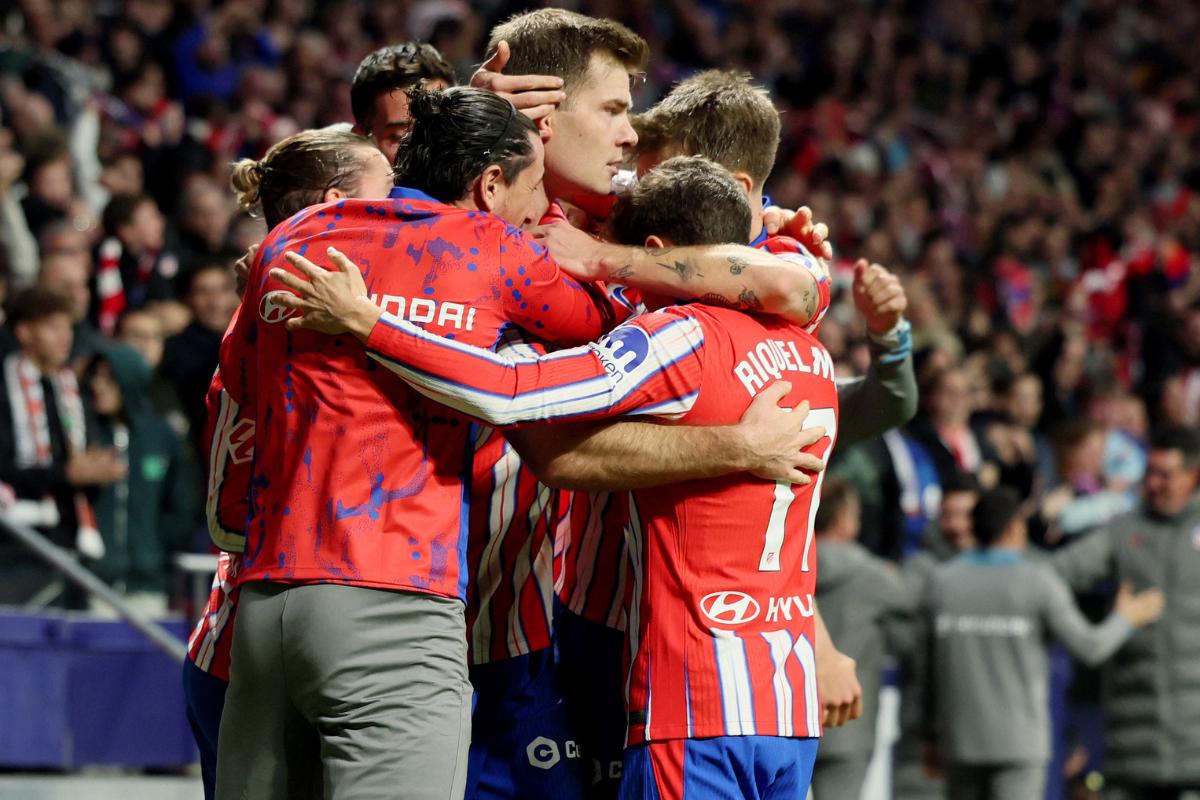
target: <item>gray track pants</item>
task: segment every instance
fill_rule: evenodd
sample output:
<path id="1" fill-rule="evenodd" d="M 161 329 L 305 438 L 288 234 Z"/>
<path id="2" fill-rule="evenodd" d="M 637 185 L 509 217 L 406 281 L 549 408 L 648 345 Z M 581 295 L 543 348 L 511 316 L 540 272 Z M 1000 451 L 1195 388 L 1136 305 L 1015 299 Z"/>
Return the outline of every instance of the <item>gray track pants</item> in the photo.
<path id="1" fill-rule="evenodd" d="M 231 677 L 219 739 L 216 795 L 219 800 L 286 800 L 323 797 L 332 800 L 444 800 L 463 797 L 470 735 L 471 688 L 467 678 L 464 611 L 459 601 L 423 594 L 327 584 L 295 586 L 252 582 L 242 587 L 234 635 Z"/>

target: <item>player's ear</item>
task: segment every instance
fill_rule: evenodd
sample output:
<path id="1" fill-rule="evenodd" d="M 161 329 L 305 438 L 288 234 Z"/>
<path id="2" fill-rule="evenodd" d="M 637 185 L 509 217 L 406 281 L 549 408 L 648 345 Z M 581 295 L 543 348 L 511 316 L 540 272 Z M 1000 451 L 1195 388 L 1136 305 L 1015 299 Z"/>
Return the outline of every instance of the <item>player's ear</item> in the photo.
<path id="1" fill-rule="evenodd" d="M 506 185 L 502 169 L 499 165 L 493 164 L 487 167 L 475 182 L 473 189 L 475 196 L 475 205 L 481 210 L 492 212 L 499 205 L 502 194 Z"/>
<path id="2" fill-rule="evenodd" d="M 325 190 L 322 198 L 322 202 L 331 202 L 347 198 L 348 195 L 340 189 L 335 187 L 332 187 Z"/>
<path id="3" fill-rule="evenodd" d="M 644 245 L 646 248 L 659 249 L 666 247 L 663 239 L 655 235 L 647 235 Z"/>
<path id="4" fill-rule="evenodd" d="M 553 123 L 554 111 L 542 117 L 535 122 L 538 132 L 543 143 L 547 142 L 552 138 L 553 132 Z"/>
<path id="5" fill-rule="evenodd" d="M 749 197 L 751 195 L 754 187 L 754 182 L 749 174 L 742 172 L 734 172 L 733 176 L 735 180 L 744 190 Z"/>

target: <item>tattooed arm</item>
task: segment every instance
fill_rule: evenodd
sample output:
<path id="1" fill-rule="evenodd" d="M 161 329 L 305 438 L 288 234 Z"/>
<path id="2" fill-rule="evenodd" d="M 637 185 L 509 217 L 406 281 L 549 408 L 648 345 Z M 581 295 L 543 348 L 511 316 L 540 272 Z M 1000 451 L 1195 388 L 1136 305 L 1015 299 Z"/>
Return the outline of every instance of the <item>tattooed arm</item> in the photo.
<path id="1" fill-rule="evenodd" d="M 803 266 L 766 251 L 739 245 L 722 245 L 664 248 L 630 247 L 603 242 L 567 225 L 547 225 L 534 230 L 536 237 L 548 247 L 560 267 L 583 280 L 602 280 L 622 283 L 652 294 L 674 298 L 700 300 L 707 303 L 778 315 L 802 325 L 811 322 L 820 310 L 820 292 L 814 275 Z"/>

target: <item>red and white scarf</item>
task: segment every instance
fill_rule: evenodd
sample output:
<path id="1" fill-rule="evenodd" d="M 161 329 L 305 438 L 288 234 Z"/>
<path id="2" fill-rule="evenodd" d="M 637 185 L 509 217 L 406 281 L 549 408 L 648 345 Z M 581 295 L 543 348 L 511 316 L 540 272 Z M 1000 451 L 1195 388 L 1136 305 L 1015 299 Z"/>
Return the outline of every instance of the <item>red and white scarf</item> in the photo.
<path id="1" fill-rule="evenodd" d="M 3 363 L 5 383 L 12 412 L 16 464 L 17 468 L 49 467 L 54 459 L 41 370 L 20 351 L 7 356 Z M 86 436 L 83 404 L 75 375 L 69 368 L 61 368 L 48 376 L 53 387 L 59 419 L 62 426 L 69 454 L 86 449 Z M 94 558 L 98 543 L 101 556 L 103 549 L 93 511 L 82 491 L 74 495 L 79 527 L 76 544 L 81 551 Z"/>

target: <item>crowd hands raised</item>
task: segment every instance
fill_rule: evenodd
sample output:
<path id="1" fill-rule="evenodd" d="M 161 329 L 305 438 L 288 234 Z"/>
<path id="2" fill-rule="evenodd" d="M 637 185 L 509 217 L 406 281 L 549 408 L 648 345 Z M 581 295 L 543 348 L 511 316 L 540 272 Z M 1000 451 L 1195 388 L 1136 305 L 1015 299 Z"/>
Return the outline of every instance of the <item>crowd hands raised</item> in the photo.
<path id="1" fill-rule="evenodd" d="M 917 14 L 886 2 L 872 12 L 818 4 L 801 12 L 683 4 L 655 17 L 644 3 L 620 10 L 598 2 L 589 11 L 622 19 L 647 36 L 655 55 L 634 100 L 640 107 L 698 67 L 749 68 L 785 113 L 778 165 L 765 185 L 764 230 L 797 239 L 820 259 L 834 292 L 820 335 L 843 379 L 871 375 L 873 343 L 909 319 L 922 407 L 912 424 L 837 450 L 826 473 L 842 497 L 818 524 L 818 542 L 854 541 L 901 585 L 870 624 L 907 645 L 893 647 L 914 696 L 925 696 L 938 668 L 917 656 L 947 592 L 927 564 L 977 547 L 1063 551 L 1048 561 L 1081 594 L 1101 579 L 1115 581 L 1113 613 L 1141 628 L 1189 602 L 1189 586 L 1164 599 L 1160 570 L 1123 572 L 1121 527 L 1140 514 L 1166 531 L 1192 524 L 1199 453 L 1185 429 L 1200 424 L 1200 291 L 1194 135 L 1197 78 L 1185 37 L 1200 21 L 1188 4 L 1171 3 L 1174 26 L 1144 11 L 1102 3 L 1075 16 L 1026 3 L 1002 26 L 995 10 L 953 17 L 943 8 Z M 16 13 L 25 27 L 6 44 L 27 59 L 0 86 L 0 213 L 7 263 L 0 288 L 40 317 L 10 311 L 5 347 L 35 363 L 65 416 L 72 391 L 81 395 L 87 435 L 9 445 L 36 452 L 0 500 L 58 506 L 52 524 L 27 503 L 19 508 L 153 612 L 163 610 L 168 553 L 195 546 L 205 393 L 225 331 L 267 225 L 236 203 L 228 188 L 228 165 L 301 130 L 354 119 L 349 75 L 374 44 L 425 37 L 449 62 L 441 86 L 461 80 L 504 97 L 539 126 L 568 99 L 561 76 L 506 74 L 511 48 L 503 41 L 472 71 L 489 18 L 464 6 L 395 10 L 257 3 L 173 4 L 130 0 L 119 18 L 98 18 L 85 4 L 28 2 Z M 780 407 L 792 385 L 780 380 L 754 399 L 739 423 L 744 469 L 763 479 L 808 484 L 821 472 L 821 461 L 804 452 L 826 432 L 803 426 L 808 406 Z M 367 293 L 357 266 L 338 254 L 310 254 L 321 266 L 296 255 L 280 280 L 297 293 L 288 327 L 336 332 Z M 875 709 L 877 660 L 833 647 L 824 621 L 817 621 L 817 666 L 825 726 L 836 727 Z M 583 281 L 619 279 L 629 254 L 561 221 L 527 227 L 564 270 Z M 1118 747 L 1111 755 L 1127 785 L 1191 786 L 1200 777 L 1175 764 L 1146 766 Z M 975 538 L 969 505 L 1007 489 L 1023 524 Z M 906 730 L 926 744 L 924 788 L 935 771 L 966 781 L 929 713 Z M 155 489 L 132 545 L 114 527 L 133 471 Z M 802 313 L 792 277 L 768 274 L 750 311 Z M 78 602 L 43 576 L 13 586 L 12 602 Z M 400 137 L 358 124 L 390 158 Z M 1099 765 L 1083 745 L 1068 767 L 1081 774 Z M 968 496 L 967 525 L 948 521 Z M 1170 684 L 1127 690 L 1162 696 Z M 839 608 L 833 642 L 848 634 Z M 30 395 L 9 389 L 10 406 Z"/>

